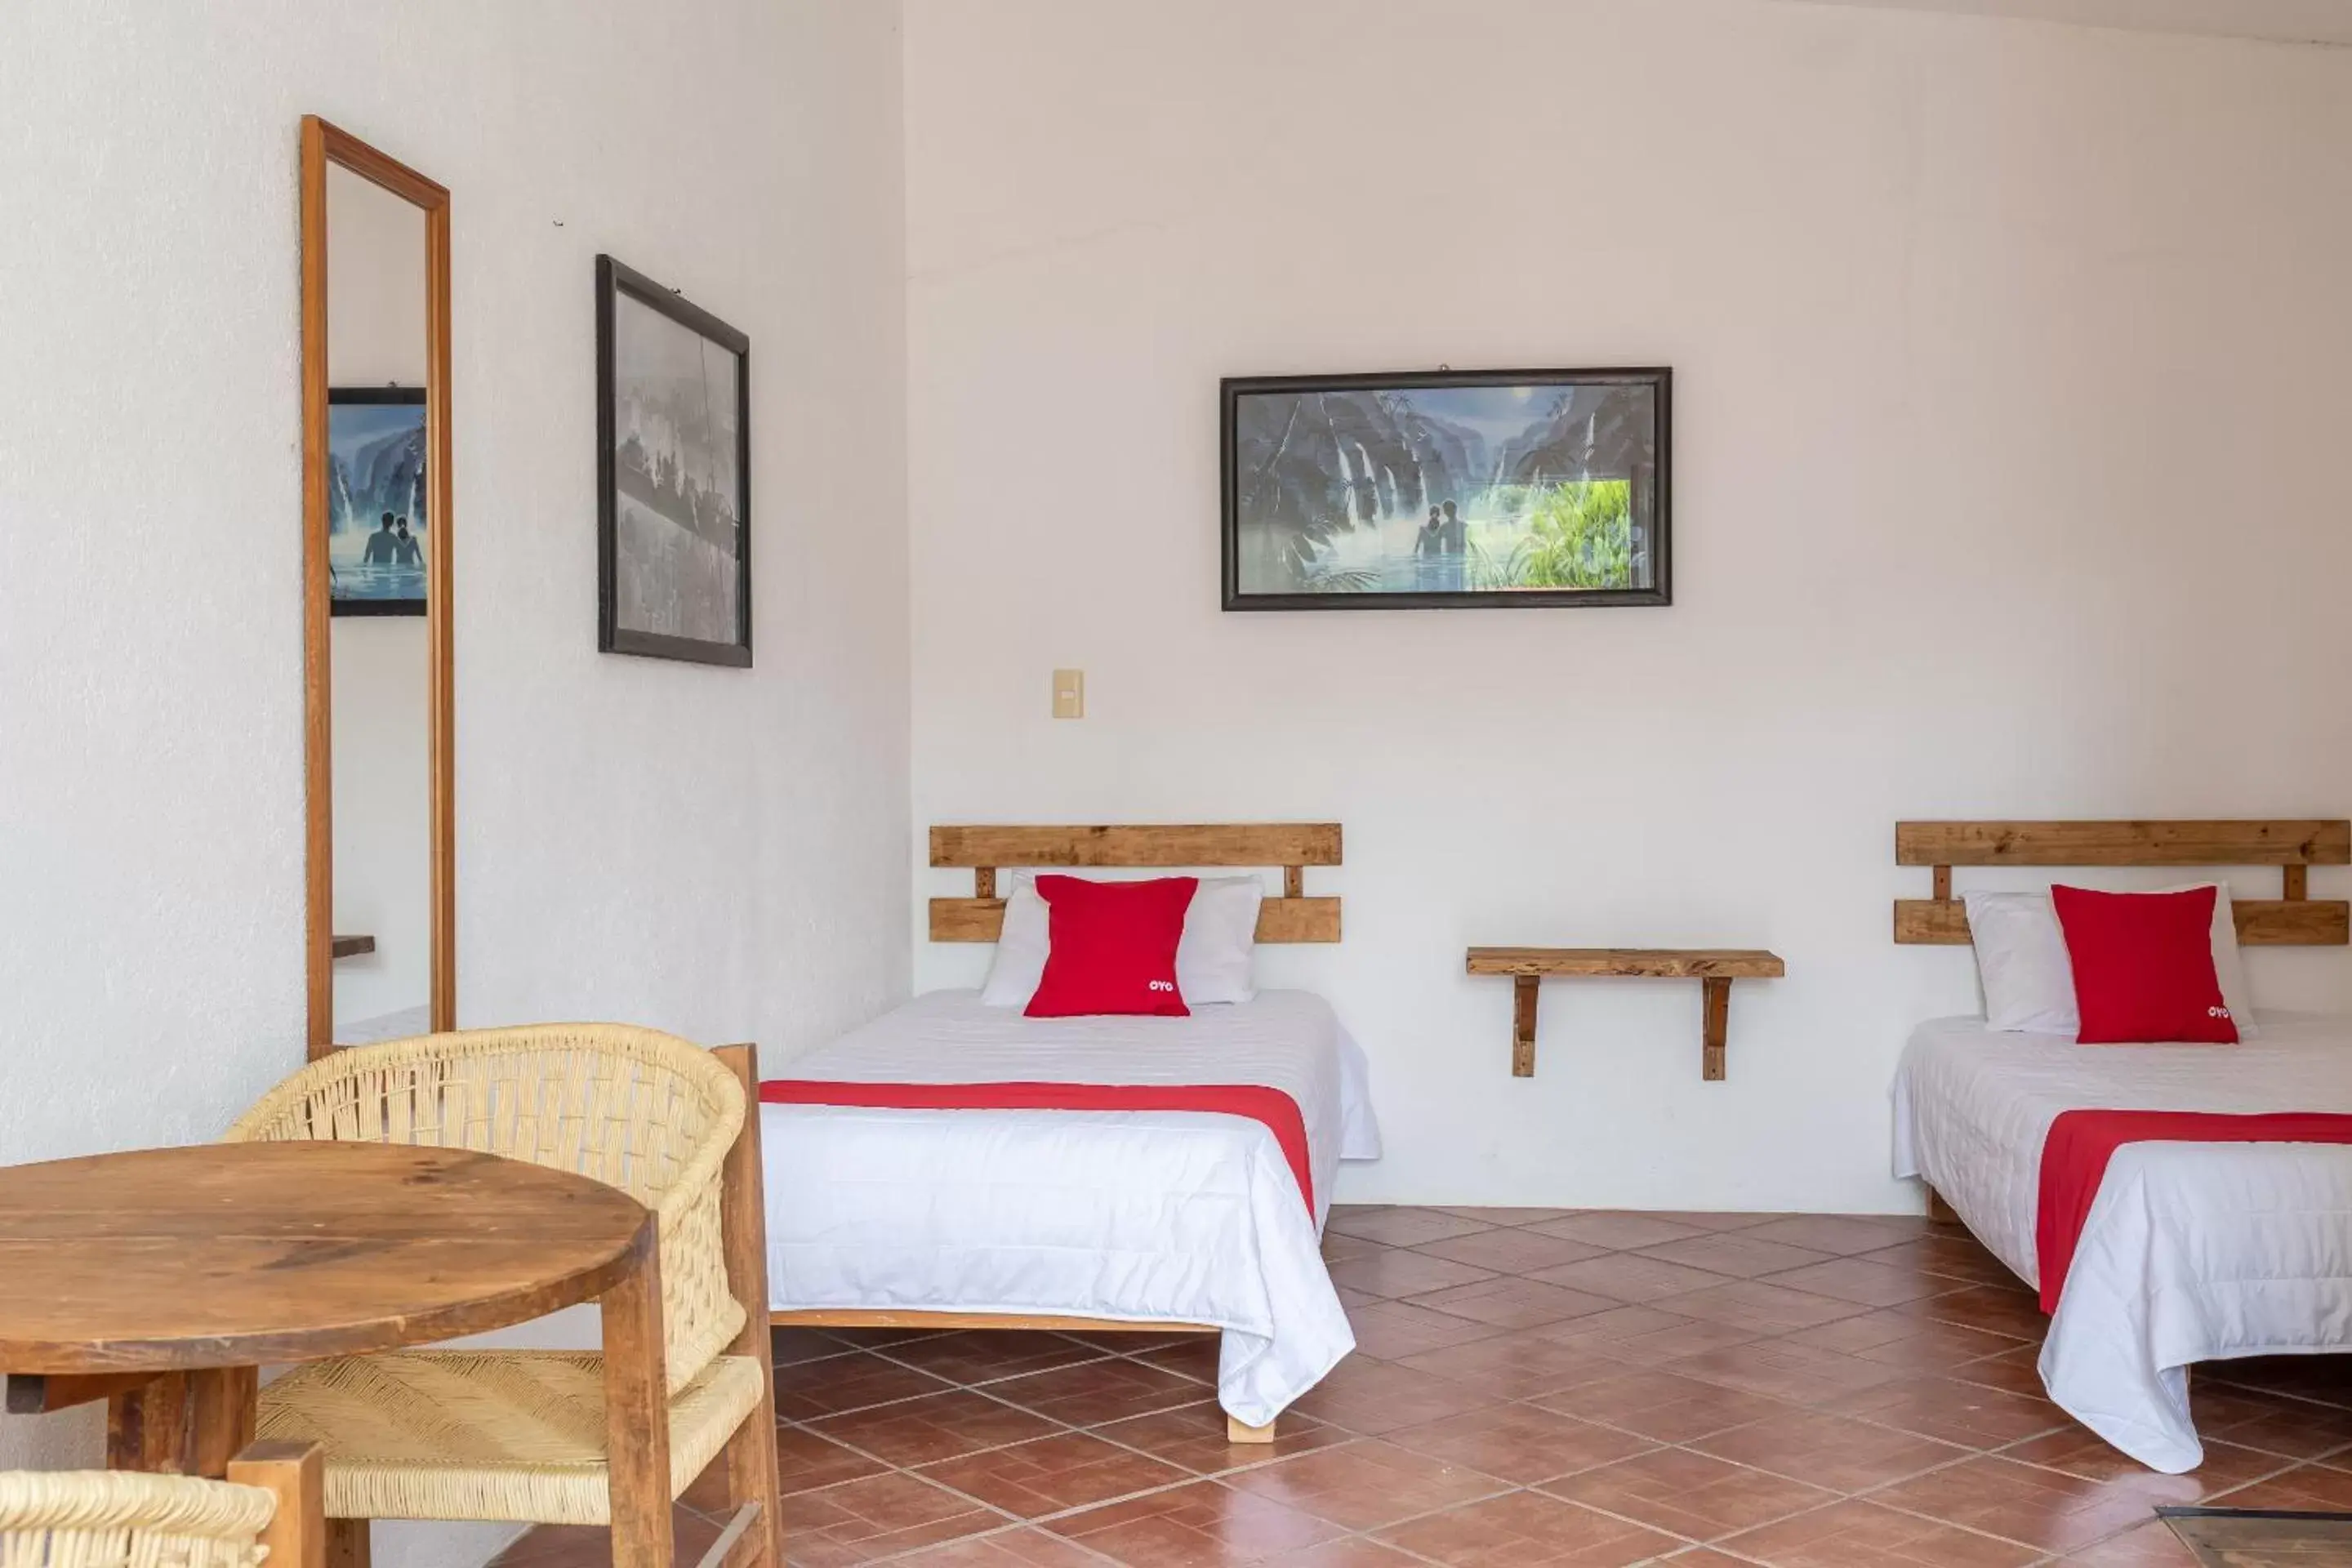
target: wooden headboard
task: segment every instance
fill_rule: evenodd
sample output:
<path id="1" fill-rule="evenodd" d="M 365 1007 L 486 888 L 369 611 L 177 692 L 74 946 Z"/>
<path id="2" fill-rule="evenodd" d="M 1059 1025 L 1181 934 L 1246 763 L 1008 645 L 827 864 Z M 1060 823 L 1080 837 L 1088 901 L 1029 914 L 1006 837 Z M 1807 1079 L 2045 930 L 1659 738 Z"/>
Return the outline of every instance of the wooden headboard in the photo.
<path id="1" fill-rule="evenodd" d="M 2284 869 L 2284 896 L 2276 900 L 2232 900 L 2241 942 L 2251 945 L 2344 945 L 2352 942 L 2352 902 L 2308 899 L 2308 866 L 2352 864 L 2352 821 L 2273 820 L 2073 821 L 2047 822 L 1989 821 L 1903 822 L 1896 825 L 1896 863 L 1933 868 L 1933 898 L 1895 903 L 1895 939 L 1898 943 L 1969 944 L 1970 937 L 1964 904 L 1953 896 L 1950 876 L 1955 866 L 2091 867 L 2216 867 L 2277 866 Z"/>
<path id="2" fill-rule="evenodd" d="M 1341 827 L 1336 823 L 1239 825 L 1025 826 L 940 826 L 929 829 L 929 864 L 935 868 L 971 868 L 975 875 L 975 897 L 929 900 L 929 938 L 935 942 L 993 942 L 999 938 L 1005 906 L 995 887 L 998 869 L 1013 868 L 1284 868 L 1284 894 L 1264 900 L 1255 939 L 1260 942 L 1336 942 L 1340 940 L 1341 903 L 1337 897 L 1307 897 L 1304 890 L 1304 868 L 1341 863 Z"/>

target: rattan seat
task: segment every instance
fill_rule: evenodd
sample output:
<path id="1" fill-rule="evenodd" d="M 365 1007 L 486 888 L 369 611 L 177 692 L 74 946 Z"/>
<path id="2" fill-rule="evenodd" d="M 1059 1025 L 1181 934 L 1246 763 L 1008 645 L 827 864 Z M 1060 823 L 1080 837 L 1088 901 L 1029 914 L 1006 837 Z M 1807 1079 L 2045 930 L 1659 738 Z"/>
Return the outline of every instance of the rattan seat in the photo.
<path id="1" fill-rule="evenodd" d="M 258 1430 L 264 1438 L 318 1441 L 326 1450 L 326 1513 L 336 1518 L 520 1521 L 604 1526 L 611 1521 L 602 1356 L 594 1352 L 514 1351 L 510 1352 L 403 1352 L 329 1361 L 298 1368 L 269 1386 L 261 1407 Z M 684 1490 L 759 1406 L 766 1373 L 753 1357 L 720 1356 L 671 1399 L 669 1446 L 672 1496 Z"/>

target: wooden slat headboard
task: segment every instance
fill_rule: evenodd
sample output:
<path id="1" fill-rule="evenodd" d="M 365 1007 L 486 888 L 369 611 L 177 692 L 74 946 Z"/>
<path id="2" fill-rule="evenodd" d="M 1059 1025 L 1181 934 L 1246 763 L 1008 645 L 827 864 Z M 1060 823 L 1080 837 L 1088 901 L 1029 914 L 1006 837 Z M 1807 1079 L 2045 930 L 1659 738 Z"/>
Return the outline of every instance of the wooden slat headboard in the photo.
<path id="1" fill-rule="evenodd" d="M 1284 893 L 1263 901 L 1256 937 L 1260 942 L 1336 942 L 1340 940 L 1340 899 L 1304 894 L 1304 868 L 1341 864 L 1341 827 L 1337 823 L 1276 824 L 1064 826 L 938 826 L 929 830 L 929 863 L 933 868 L 971 868 L 975 874 L 975 897 L 929 900 L 929 937 L 934 942 L 995 942 L 1001 931 L 1005 902 L 997 895 L 996 870 L 1007 868 L 1094 868 L 1282 867 Z"/>
<path id="2" fill-rule="evenodd" d="M 2242 820 L 1904 822 L 1896 826 L 1896 863 L 1933 868 L 1933 898 L 1895 900 L 1894 938 L 1897 942 L 1967 945 L 1970 939 L 1964 904 L 1952 894 L 1951 873 L 1955 866 L 2006 866 L 2064 868 L 2277 866 L 2283 868 L 2284 898 L 2269 900 L 2232 900 L 2241 942 L 2250 945 L 2343 945 L 2352 942 L 2352 902 L 2308 899 L 2308 866 L 2352 864 L 2352 820 L 2252 819 Z"/>

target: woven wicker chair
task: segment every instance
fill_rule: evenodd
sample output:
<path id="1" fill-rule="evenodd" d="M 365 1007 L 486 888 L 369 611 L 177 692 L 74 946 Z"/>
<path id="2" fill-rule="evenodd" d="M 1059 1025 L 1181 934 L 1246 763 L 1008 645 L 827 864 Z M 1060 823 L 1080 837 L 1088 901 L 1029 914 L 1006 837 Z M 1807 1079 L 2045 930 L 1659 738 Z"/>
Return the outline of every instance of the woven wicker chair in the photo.
<path id="1" fill-rule="evenodd" d="M 314 1568 L 320 1554 L 321 1522 L 317 1513 L 320 1458 L 315 1450 L 258 1444 L 230 1463 L 228 1482 L 129 1471 L 0 1473 L 0 1568 L 257 1568 L 266 1556 L 271 1568 Z"/>
<path id="2" fill-rule="evenodd" d="M 614 1026 L 562 1025 L 446 1034 L 338 1051 L 275 1088 L 228 1131 L 230 1141 L 362 1140 L 472 1149 L 585 1174 L 625 1190 L 656 1213 L 665 1375 L 669 1394 L 667 1476 L 633 1478 L 629 1496 L 675 1500 L 722 1453 L 734 1519 L 711 1556 L 781 1568 L 774 1502 L 778 1483 L 755 1117 L 745 1112 L 756 1069 L 749 1046 L 709 1051 L 656 1031 Z M 262 1391 L 257 1427 L 263 1437 L 315 1440 L 326 1448 L 325 1510 L 337 1568 L 364 1568 L 368 1521 L 382 1518 L 614 1526 L 614 1558 L 620 1568 L 667 1568 L 670 1521 L 616 1518 L 601 1353 L 571 1352 L 415 1351 L 343 1358 L 300 1366 Z"/>

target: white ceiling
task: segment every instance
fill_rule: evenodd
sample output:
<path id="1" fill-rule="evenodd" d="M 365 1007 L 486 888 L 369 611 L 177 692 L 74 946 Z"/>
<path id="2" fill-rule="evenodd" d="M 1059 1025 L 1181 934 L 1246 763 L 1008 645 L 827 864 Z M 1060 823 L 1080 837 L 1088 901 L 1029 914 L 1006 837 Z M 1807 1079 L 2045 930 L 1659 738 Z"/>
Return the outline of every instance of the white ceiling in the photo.
<path id="1" fill-rule="evenodd" d="M 2027 17 L 2085 25 L 2352 47 L 2352 0 L 1825 0 L 1830 3 Z"/>

